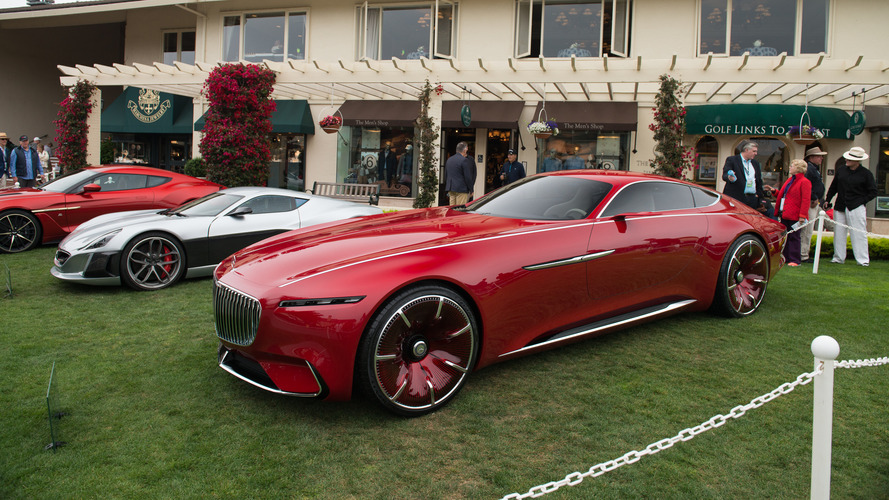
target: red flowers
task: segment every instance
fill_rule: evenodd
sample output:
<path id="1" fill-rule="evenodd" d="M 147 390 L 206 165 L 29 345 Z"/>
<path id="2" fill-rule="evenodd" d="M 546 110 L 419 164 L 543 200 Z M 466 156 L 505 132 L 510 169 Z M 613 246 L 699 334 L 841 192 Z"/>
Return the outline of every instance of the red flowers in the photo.
<path id="1" fill-rule="evenodd" d="M 271 157 L 269 147 L 269 134 L 272 128 L 270 118 L 277 105 L 270 98 L 275 80 L 274 72 L 259 65 L 237 63 L 216 67 L 210 74 L 204 84 L 204 93 L 210 102 L 200 147 L 201 154 L 208 166 L 208 179 L 229 187 L 242 186 L 263 186 L 267 184 L 269 162 Z"/>
<path id="2" fill-rule="evenodd" d="M 683 137 L 686 129 L 685 120 L 686 110 L 682 104 L 679 96 L 681 93 L 680 82 L 665 74 L 660 77 L 661 82 L 660 91 L 655 98 L 654 121 L 648 127 L 654 134 L 654 138 L 657 144 L 655 150 L 655 159 L 650 161 L 650 166 L 656 174 L 676 178 L 684 178 L 690 170 L 696 168 L 694 164 L 694 149 L 682 145 Z"/>
<path id="3" fill-rule="evenodd" d="M 87 166 L 87 135 L 89 128 L 86 121 L 91 111 L 91 97 L 97 86 L 84 80 L 80 80 L 68 90 L 68 95 L 60 104 L 58 118 L 55 122 L 57 135 L 56 140 L 58 144 L 56 151 L 62 173 L 70 172 Z"/>

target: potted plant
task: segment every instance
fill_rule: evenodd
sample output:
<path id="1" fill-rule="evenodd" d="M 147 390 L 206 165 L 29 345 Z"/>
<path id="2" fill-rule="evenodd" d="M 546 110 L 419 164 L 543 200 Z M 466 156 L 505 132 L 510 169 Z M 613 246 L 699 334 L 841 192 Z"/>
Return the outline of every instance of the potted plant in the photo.
<path id="1" fill-rule="evenodd" d="M 328 115 L 320 120 L 319 124 L 323 130 L 327 133 L 335 133 L 341 128 L 343 120 L 342 117 L 337 114 L 332 115 Z"/>
<path id="2" fill-rule="evenodd" d="M 791 126 L 785 136 L 796 142 L 805 145 L 810 144 L 816 140 L 821 140 L 824 136 L 823 132 L 817 128 L 809 125 L 803 125 L 799 126 Z"/>
<path id="3" fill-rule="evenodd" d="M 559 134 L 557 123 L 553 120 L 542 120 L 538 121 L 533 121 L 528 124 L 527 128 L 537 139 L 545 139 L 553 135 L 557 135 Z"/>

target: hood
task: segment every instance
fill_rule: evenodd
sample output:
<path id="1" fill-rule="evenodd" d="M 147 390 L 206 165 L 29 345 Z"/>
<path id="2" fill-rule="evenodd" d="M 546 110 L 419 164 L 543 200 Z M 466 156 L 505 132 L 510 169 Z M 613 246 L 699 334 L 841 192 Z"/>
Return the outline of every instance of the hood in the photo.
<path id="1" fill-rule="evenodd" d="M 236 253 L 222 262 L 217 270 L 217 277 L 220 273 L 233 272 L 251 281 L 256 280 L 271 286 L 270 280 L 276 281 L 275 286 L 334 269 L 396 254 L 429 247 L 459 243 L 535 227 L 553 221 L 539 222 L 503 218 L 457 211 L 447 207 L 440 207 L 388 214 L 338 222 L 292 231 L 264 240 Z"/>
<path id="2" fill-rule="evenodd" d="M 48 192 L 35 188 L 18 188 L 11 187 L 0 189 L 0 199 L 8 200 L 8 199 L 28 197 L 47 193 Z"/>
<path id="3" fill-rule="evenodd" d="M 89 243 L 100 236 L 116 230 L 124 229 L 133 230 L 140 224 L 149 224 L 151 228 L 156 228 L 161 221 L 169 221 L 170 217 L 159 214 L 159 209 L 144 210 L 112 213 L 98 216 L 80 225 L 60 243 L 60 247 L 80 248 Z"/>

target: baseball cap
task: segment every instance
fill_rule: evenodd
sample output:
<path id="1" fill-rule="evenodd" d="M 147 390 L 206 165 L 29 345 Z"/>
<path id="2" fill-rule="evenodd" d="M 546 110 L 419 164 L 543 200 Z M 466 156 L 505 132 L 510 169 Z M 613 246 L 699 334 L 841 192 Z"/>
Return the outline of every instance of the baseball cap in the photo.
<path id="1" fill-rule="evenodd" d="M 507 154 L 510 155 L 516 154 L 516 151 L 513 149 L 509 149 Z"/>
<path id="2" fill-rule="evenodd" d="M 28 141 L 28 136 L 26 135 L 22 135 L 21 137 L 20 135 L 19 141 Z"/>
<path id="3" fill-rule="evenodd" d="M 39 142 L 42 140 L 38 137 L 34 137 L 32 140 L 32 142 Z"/>

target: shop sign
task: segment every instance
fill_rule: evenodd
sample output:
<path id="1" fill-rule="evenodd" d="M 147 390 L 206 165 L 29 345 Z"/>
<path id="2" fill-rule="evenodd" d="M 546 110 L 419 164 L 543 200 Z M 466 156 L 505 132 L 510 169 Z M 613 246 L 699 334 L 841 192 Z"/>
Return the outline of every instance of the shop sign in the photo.
<path id="1" fill-rule="evenodd" d="M 359 119 L 355 119 L 355 126 L 368 126 L 385 127 L 389 127 L 389 120 L 377 120 Z"/>
<path id="2" fill-rule="evenodd" d="M 591 123 L 567 122 L 558 124 L 560 129 L 569 130 L 584 130 L 603 131 L 605 128 L 605 124 Z"/>
<path id="3" fill-rule="evenodd" d="M 865 127 L 866 121 L 866 117 L 864 112 L 860 110 L 853 112 L 850 121 L 849 132 L 853 135 L 858 135 L 862 133 Z"/>
<path id="4" fill-rule="evenodd" d="M 774 136 L 782 136 L 787 134 L 792 125 L 741 125 L 705 124 L 703 128 L 705 134 L 722 135 L 751 135 Z M 828 137 L 831 129 L 818 127 Z"/>
<path id="5" fill-rule="evenodd" d="M 138 103 L 131 100 L 128 101 L 127 106 L 135 118 L 143 123 L 153 123 L 160 119 L 171 106 L 169 98 L 161 102 L 159 91 L 148 89 L 140 89 L 138 99 Z"/>
<path id="6" fill-rule="evenodd" d="M 469 127 L 471 123 L 471 112 L 470 108 L 468 104 L 467 104 L 462 107 L 461 112 L 461 120 L 464 127 Z"/>

